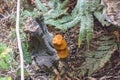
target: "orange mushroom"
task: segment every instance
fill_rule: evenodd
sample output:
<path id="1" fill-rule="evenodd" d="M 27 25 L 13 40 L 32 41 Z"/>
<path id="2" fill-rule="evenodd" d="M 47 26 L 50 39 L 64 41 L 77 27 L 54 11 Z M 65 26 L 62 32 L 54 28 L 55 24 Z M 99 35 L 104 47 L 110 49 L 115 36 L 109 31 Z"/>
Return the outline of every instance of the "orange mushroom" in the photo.
<path id="1" fill-rule="evenodd" d="M 54 46 L 57 51 L 58 57 L 61 58 L 66 58 L 68 55 L 68 50 L 66 41 L 63 39 L 62 35 L 59 34 L 55 35 L 55 36 L 52 41 L 52 42 Z"/>
<path id="2" fill-rule="evenodd" d="M 59 33 L 57 36 L 56 34 L 52 41 L 53 44 L 57 45 L 61 45 L 63 37 L 62 39 L 62 37 Z"/>
<path id="3" fill-rule="evenodd" d="M 64 58 L 68 57 L 68 48 L 66 48 L 63 50 L 57 51 L 58 57 L 60 58 Z"/>

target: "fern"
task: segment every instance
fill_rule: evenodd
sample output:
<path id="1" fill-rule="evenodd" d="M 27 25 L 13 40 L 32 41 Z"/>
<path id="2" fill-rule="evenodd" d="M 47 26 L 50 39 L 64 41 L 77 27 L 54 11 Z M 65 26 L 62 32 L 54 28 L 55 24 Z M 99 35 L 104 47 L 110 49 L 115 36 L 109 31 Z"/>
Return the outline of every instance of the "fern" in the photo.
<path id="1" fill-rule="evenodd" d="M 56 26 L 56 28 L 61 29 L 60 25 L 61 27 L 61 24 L 60 23 L 52 19 L 48 19 L 50 20 L 46 20 L 45 23 L 52 26 Z"/>
<path id="2" fill-rule="evenodd" d="M 61 9 L 65 9 L 66 5 L 68 4 L 69 0 L 65 0 L 61 5 Z"/>
<path id="3" fill-rule="evenodd" d="M 80 11 L 81 1 L 79 0 L 77 0 L 77 3 L 75 7 L 72 12 L 72 16 L 74 16 L 80 13 Z"/>
<path id="4" fill-rule="evenodd" d="M 88 21 L 86 25 L 87 25 L 86 28 L 86 36 L 88 47 L 89 50 L 90 42 L 92 40 L 93 28 L 94 24 L 93 19 L 93 15 L 89 14 L 88 16 L 87 14 L 87 21 Z"/>
<path id="5" fill-rule="evenodd" d="M 81 23 L 82 22 L 80 26 L 80 29 L 78 41 L 78 46 L 79 48 L 81 44 L 82 42 L 82 41 L 86 34 L 86 24 L 85 26 L 86 21 L 86 17 L 84 15 L 81 19 Z"/>
<path id="6" fill-rule="evenodd" d="M 48 6 L 50 9 L 54 9 L 54 5 L 56 0 L 51 0 L 48 2 Z"/>
<path id="7" fill-rule="evenodd" d="M 99 21 L 104 27 L 107 23 L 100 12 L 94 12 L 94 15 Z"/>
<path id="8" fill-rule="evenodd" d="M 55 27 L 62 30 L 66 30 L 74 26 L 80 21 L 80 17 L 79 16 L 77 17 L 73 20 L 70 21 L 63 24 L 60 22 L 59 23 L 60 19 L 59 21 L 50 19 L 50 20 L 45 21 L 45 23 L 53 26 L 57 26 Z"/>
<path id="9" fill-rule="evenodd" d="M 87 72 L 88 73 L 88 77 L 89 76 L 103 67 L 104 67 L 104 66 L 109 60 L 116 49 L 117 48 L 114 37 L 112 36 L 107 36 L 103 35 L 102 37 L 101 35 L 99 42 L 98 40 L 98 44 L 100 44 L 98 48 L 96 50 L 92 51 L 85 51 L 80 53 L 83 53 L 85 56 L 85 61 L 81 66 L 80 72 L 81 70 L 80 75 L 84 76 Z"/>
<path id="10" fill-rule="evenodd" d="M 54 5 L 53 10 L 52 12 L 44 14 L 46 20 L 49 19 L 53 18 L 57 18 L 62 15 L 65 15 L 67 10 L 66 11 L 65 7 L 69 0 L 66 0 L 62 3 L 58 0 L 54 1 L 52 4 Z M 52 1 L 51 0 L 51 2 L 52 2 Z"/>
<path id="11" fill-rule="evenodd" d="M 45 19 L 45 23 L 49 25 L 54 26 L 59 29 L 64 30 L 66 30 L 72 27 L 73 27 L 79 23 L 81 24 L 80 27 L 80 31 L 78 41 L 79 48 L 80 46 L 83 38 L 86 38 L 88 47 L 88 49 L 92 38 L 94 24 L 93 20 L 94 22 L 93 16 L 94 16 L 100 21 L 103 26 L 106 25 L 106 22 L 105 22 L 103 17 L 100 11 L 101 6 L 100 5 L 100 0 L 77 0 L 77 3 L 71 14 L 67 13 L 67 9 L 65 7 L 69 0 L 66 0 L 62 2 L 61 0 L 50 0 L 49 4 L 50 8 L 53 8 L 50 10 L 54 10 L 49 13 L 46 12 L 44 15 Z"/>
<path id="12" fill-rule="evenodd" d="M 81 16 L 79 16 L 75 18 L 71 21 L 66 23 L 65 22 L 62 26 L 61 25 L 62 29 L 66 30 L 74 26 L 79 22 L 80 22 Z"/>
<path id="13" fill-rule="evenodd" d="M 65 15 L 66 14 L 66 10 L 58 10 L 60 11 L 55 11 L 51 13 L 44 14 L 45 20 L 58 18 L 59 17 L 62 15 Z"/>
<path id="14" fill-rule="evenodd" d="M 46 12 L 49 10 L 39 1 L 41 0 L 35 0 L 36 5 L 38 9 L 45 13 Z"/>
<path id="15" fill-rule="evenodd" d="M 63 17 L 60 19 L 55 20 L 60 23 L 61 24 L 62 24 L 72 21 L 74 18 L 74 16 L 68 15 Z"/>

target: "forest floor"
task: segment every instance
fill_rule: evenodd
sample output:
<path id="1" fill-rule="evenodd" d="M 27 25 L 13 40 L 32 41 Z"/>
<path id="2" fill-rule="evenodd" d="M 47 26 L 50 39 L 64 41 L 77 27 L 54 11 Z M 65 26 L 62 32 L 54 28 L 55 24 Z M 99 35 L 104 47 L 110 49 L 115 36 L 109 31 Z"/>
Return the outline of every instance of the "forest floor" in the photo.
<path id="1" fill-rule="evenodd" d="M 49 27 L 48 25 L 48 30 L 54 35 L 59 33 L 63 35 L 64 39 L 66 40 L 68 44 L 68 48 L 70 49 L 70 53 L 68 58 L 65 60 L 60 60 L 67 65 L 65 68 L 63 67 L 56 72 L 57 71 L 53 71 L 47 74 L 47 75 L 51 77 L 51 79 L 58 80 L 59 76 L 60 77 L 62 78 L 59 80 L 120 80 L 120 51 L 116 49 L 112 54 L 112 55 L 109 60 L 109 61 L 106 62 L 104 66 L 97 71 L 93 72 L 91 75 L 85 74 L 84 77 L 81 77 L 81 75 L 79 75 L 79 69 L 80 65 L 84 62 L 84 57 L 82 60 L 81 55 L 83 55 L 84 54 L 79 54 L 83 51 L 86 51 L 86 41 L 83 41 L 81 48 L 78 48 L 78 43 L 77 43 L 79 31 L 79 26 L 76 26 L 72 28 L 67 30 L 68 31 L 61 31 L 52 27 Z M 14 49 L 13 49 L 16 54 L 16 58 L 18 55 L 18 49 L 15 36 L 15 21 L 11 20 L 13 19 L 6 18 L 4 19 L 2 15 L 1 14 L 7 15 L 6 14 L 4 10 L 8 9 L 7 8 L 1 9 L 1 6 L 0 9 L 0 19 L 1 17 L 0 24 L 0 43 L 5 43 L 9 46 L 13 46 Z M 100 36 L 106 34 L 106 33 L 98 21 L 95 21 L 95 26 L 94 30 L 93 39 L 91 43 L 90 50 L 91 51 L 95 50 L 98 46 L 95 42 L 99 35 Z M 73 5 L 74 0 L 69 0 L 71 1 L 68 6 L 70 8 L 68 9 L 73 9 L 75 2 Z M 41 76 L 39 72 L 35 72 L 37 73 L 34 77 L 40 77 Z M 27 77 L 26 80 L 31 80 L 31 79 Z M 56 70 L 56 69 L 53 65 L 54 69 L 52 70 Z M 42 1 L 46 1 L 48 0 L 44 0 Z M 43 74 L 45 73 L 43 72 L 42 72 Z M 43 77 L 42 79 L 44 80 Z M 73 6 L 71 6 L 72 4 Z M 108 32 L 107 34 L 109 34 Z M 3 19 L 5 20 L 2 20 Z M 97 27 L 98 26 L 100 27 Z M 38 76 L 37 75 L 38 73 Z"/>
<path id="2" fill-rule="evenodd" d="M 85 74 L 84 77 L 81 77 L 81 75 L 79 75 L 80 68 L 79 70 L 81 64 L 84 62 L 84 57 L 82 58 L 80 57 L 84 55 L 80 53 L 83 51 L 83 52 L 87 50 L 85 41 L 83 41 L 81 48 L 78 48 L 78 44 L 77 43 L 79 31 L 79 26 L 75 26 L 77 27 L 74 27 L 64 32 L 62 32 L 59 30 L 53 28 L 48 31 L 52 31 L 50 32 L 54 34 L 54 35 L 57 34 L 62 34 L 65 40 L 67 41 L 69 49 L 70 49 L 70 53 L 66 63 L 69 63 L 67 64 L 68 66 L 64 69 L 60 69 L 60 73 L 64 72 L 64 77 L 62 76 L 61 80 L 119 80 L 120 78 L 120 54 L 119 50 L 116 49 L 112 54 L 112 55 L 109 60 L 110 61 L 107 61 L 103 67 L 97 71 L 94 72 L 90 75 L 89 76 L 86 72 L 86 76 Z M 93 37 L 94 35 L 94 37 L 91 43 L 90 47 L 90 51 L 95 51 L 98 46 L 99 45 L 95 43 L 98 38 L 98 36 L 105 35 L 106 33 L 106 31 L 103 29 L 98 21 L 95 21 L 95 25 Z M 112 33 L 108 33 L 107 31 L 107 34 L 111 34 Z M 59 77 L 61 76 L 60 74 Z M 48 28 L 49 30 L 49 27 Z"/>

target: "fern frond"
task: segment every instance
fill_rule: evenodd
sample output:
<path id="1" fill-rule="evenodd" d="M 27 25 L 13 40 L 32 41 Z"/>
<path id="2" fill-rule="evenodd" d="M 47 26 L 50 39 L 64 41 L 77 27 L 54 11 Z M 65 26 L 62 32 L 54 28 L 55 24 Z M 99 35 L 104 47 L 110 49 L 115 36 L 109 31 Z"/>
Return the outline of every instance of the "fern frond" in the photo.
<path id="1" fill-rule="evenodd" d="M 62 15 L 68 14 L 66 12 L 67 10 L 66 9 L 64 10 L 54 11 L 50 13 L 44 14 L 45 20 L 50 19 L 54 19 L 60 17 Z"/>
<path id="2" fill-rule="evenodd" d="M 48 4 L 50 4 L 50 3 L 54 5 L 53 7 L 53 11 L 49 13 L 45 14 L 44 15 L 45 19 L 48 20 L 46 19 L 50 19 L 53 18 L 51 19 L 55 18 L 54 19 L 59 17 L 63 15 L 64 15 L 68 14 L 65 12 L 67 12 L 67 8 L 66 10 L 65 7 L 69 0 L 65 0 L 63 3 L 59 0 L 57 0 L 53 2 L 52 1 Z"/>
<path id="3" fill-rule="evenodd" d="M 60 20 L 59 18 L 57 21 L 62 24 L 72 21 L 75 17 L 74 17 L 70 15 L 65 15 L 67 16 L 63 16 Z"/>
<path id="4" fill-rule="evenodd" d="M 89 46 L 92 39 L 93 29 L 94 24 L 93 19 L 93 15 L 91 14 L 87 14 L 86 16 L 82 16 L 81 19 L 81 23 L 79 35 L 78 42 L 78 46 L 79 48 L 81 44 L 84 37 L 86 36 L 87 44 L 89 49 Z"/>
<path id="5" fill-rule="evenodd" d="M 77 15 L 80 11 L 81 0 L 77 0 L 77 3 L 75 7 L 72 11 L 72 16 L 73 16 Z"/>
<path id="6" fill-rule="evenodd" d="M 53 5 L 55 5 L 54 8 L 56 10 L 61 10 L 65 8 L 69 0 L 66 0 L 62 2 L 60 0 L 56 0 L 55 4 Z"/>
<path id="7" fill-rule="evenodd" d="M 66 6 L 69 0 L 65 0 L 61 5 L 61 9 L 64 9 Z"/>
<path id="8" fill-rule="evenodd" d="M 56 20 L 52 19 L 46 20 L 45 21 L 46 24 L 54 26 L 59 29 L 64 30 L 66 30 L 74 26 L 78 23 L 79 23 L 81 18 L 82 17 L 78 16 L 77 17 L 70 21 L 65 23 L 66 22 L 64 22 L 60 20 Z M 71 16 L 67 17 L 69 20 L 70 17 Z M 67 19 L 63 20 L 66 21 L 66 20 Z"/>
<path id="9" fill-rule="evenodd" d="M 61 29 L 62 28 L 60 23 L 52 19 L 48 19 L 50 20 L 45 20 L 45 23 L 51 26 L 55 26 L 56 28 Z"/>
<path id="10" fill-rule="evenodd" d="M 81 19 L 80 30 L 78 40 L 78 46 L 79 48 L 81 44 L 83 39 L 86 35 L 86 23 L 85 25 L 86 21 L 86 17 L 84 16 L 82 16 Z"/>
<path id="11" fill-rule="evenodd" d="M 100 12 L 96 11 L 95 13 L 94 11 L 94 15 L 99 21 L 104 27 L 107 23 L 104 18 L 102 14 Z"/>
<path id="12" fill-rule="evenodd" d="M 60 10 L 61 8 L 60 7 L 61 3 L 60 0 L 56 0 L 54 4 L 54 11 Z"/>
<path id="13" fill-rule="evenodd" d="M 97 40 L 99 45 L 99 46 L 96 50 L 92 51 L 83 51 L 82 54 L 85 54 L 85 62 L 80 66 L 85 68 L 81 68 L 80 73 L 80 75 L 84 76 L 86 72 L 88 72 L 88 75 L 90 75 L 97 71 L 103 67 L 104 67 L 104 66 L 110 59 L 112 55 L 117 47 L 115 41 L 115 40 L 112 35 L 108 36 L 102 35 L 100 38 L 100 40 Z M 88 71 L 86 71 L 87 69 Z M 83 72 L 85 73 L 82 73 Z"/>
<path id="14" fill-rule="evenodd" d="M 93 31 L 94 21 L 93 23 L 94 19 L 93 21 L 93 15 L 92 14 L 88 14 L 86 18 L 87 18 L 86 26 L 87 24 L 86 29 L 86 36 L 87 34 L 86 38 L 88 47 L 89 50 L 90 43 L 92 39 Z"/>
<path id="15" fill-rule="evenodd" d="M 81 16 L 76 16 L 76 18 L 75 18 L 71 21 L 63 24 L 62 26 L 64 30 L 66 30 L 74 26 L 78 23 L 80 22 L 81 18 Z"/>
<path id="16" fill-rule="evenodd" d="M 35 0 L 35 3 L 38 9 L 45 13 L 46 12 L 49 10 L 39 1 L 41 0 Z"/>
<path id="17" fill-rule="evenodd" d="M 54 9 L 54 5 L 56 0 L 50 0 L 48 3 L 48 7 L 52 9 Z"/>

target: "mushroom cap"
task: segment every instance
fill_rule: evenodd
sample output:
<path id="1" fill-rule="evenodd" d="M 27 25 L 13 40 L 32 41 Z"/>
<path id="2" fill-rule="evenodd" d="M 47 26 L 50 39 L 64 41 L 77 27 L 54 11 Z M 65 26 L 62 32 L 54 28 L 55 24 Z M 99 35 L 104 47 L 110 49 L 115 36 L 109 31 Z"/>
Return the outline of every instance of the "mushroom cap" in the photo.
<path id="1" fill-rule="evenodd" d="M 56 45 L 61 45 L 63 37 L 62 39 L 62 35 L 58 34 L 56 35 L 55 36 L 52 41 L 53 44 Z"/>
<path id="2" fill-rule="evenodd" d="M 68 57 L 68 48 L 66 48 L 66 49 L 58 51 L 57 52 L 59 58 L 64 58 Z"/>
<path id="3" fill-rule="evenodd" d="M 67 46 L 67 44 L 65 40 L 62 40 L 60 45 L 54 44 L 54 46 L 56 50 L 64 50 Z"/>

